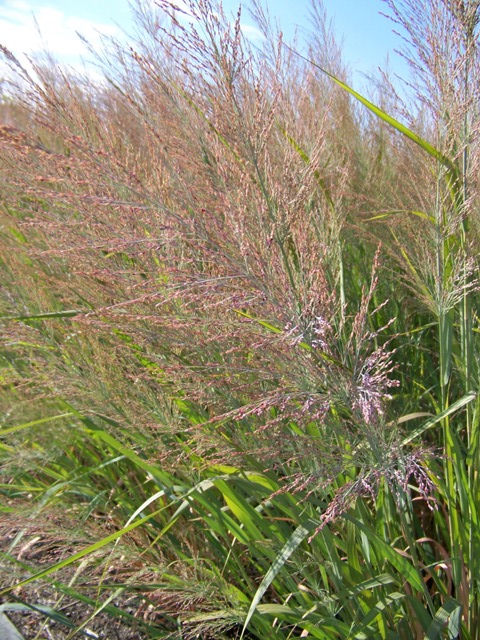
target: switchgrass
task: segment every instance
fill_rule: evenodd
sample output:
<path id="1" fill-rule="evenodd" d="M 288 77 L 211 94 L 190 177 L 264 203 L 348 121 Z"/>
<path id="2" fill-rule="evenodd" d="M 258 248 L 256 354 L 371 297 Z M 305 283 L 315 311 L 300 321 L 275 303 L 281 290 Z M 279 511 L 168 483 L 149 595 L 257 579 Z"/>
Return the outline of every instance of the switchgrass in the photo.
<path id="1" fill-rule="evenodd" d="M 407 119 L 387 83 L 378 83 L 375 99 L 354 92 L 319 1 L 312 6 L 316 28 L 304 57 L 285 45 L 258 2 L 252 11 L 264 38 L 254 46 L 242 34 L 240 12 L 233 24 L 215 1 L 191 2 L 187 18 L 162 1 L 155 10 L 140 2 L 135 9 L 140 36 L 127 47 L 114 41 L 101 59 L 106 82 L 97 86 L 39 61 L 30 74 L 4 52 L 23 78 L 5 109 L 1 151 L 2 387 L 2 520 L 13 536 L 4 535 L 5 601 L 42 612 L 50 632 L 69 638 L 95 629 L 109 637 L 105 615 L 144 638 L 479 638 L 478 417 L 478 276 L 477 161 L 478 95 L 477 3 L 425 0 L 422 14 L 413 2 L 387 2 L 392 16 L 405 29 L 417 95 Z M 82 603 L 81 615 L 65 619 L 63 600 Z"/>

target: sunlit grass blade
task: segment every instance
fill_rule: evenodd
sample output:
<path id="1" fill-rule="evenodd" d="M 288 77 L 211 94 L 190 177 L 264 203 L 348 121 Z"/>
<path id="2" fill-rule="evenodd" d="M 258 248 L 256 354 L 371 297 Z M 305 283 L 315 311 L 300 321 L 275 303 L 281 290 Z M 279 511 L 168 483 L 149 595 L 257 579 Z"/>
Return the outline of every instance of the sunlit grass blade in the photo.
<path id="1" fill-rule="evenodd" d="M 19 425 L 16 425 L 12 427 L 0 427 L 0 437 L 22 430 L 57 420 L 69 417 L 73 415 L 73 413 L 65 413 L 33 421 Z"/>
<path id="2" fill-rule="evenodd" d="M 430 429 L 434 426 L 455 413 L 476 399 L 477 395 L 476 393 L 472 391 L 453 403 L 446 409 L 425 422 L 422 426 L 414 430 L 406 437 L 402 441 L 402 445 L 408 444 Z"/>
<path id="3" fill-rule="evenodd" d="M 289 540 L 286 543 L 267 572 L 256 592 L 252 600 L 249 610 L 245 619 L 240 640 L 244 637 L 251 619 L 254 614 L 257 607 L 267 590 L 278 573 L 284 566 L 288 559 L 310 532 L 319 526 L 312 522 L 308 526 L 300 525 L 296 528 Z"/>
<path id="4" fill-rule="evenodd" d="M 373 216 L 366 219 L 366 222 L 374 221 L 379 220 L 385 220 L 395 216 L 412 215 L 424 220 L 432 224 L 435 224 L 435 220 L 434 216 L 428 214 L 422 211 L 416 210 L 398 210 L 394 211 L 390 211 Z"/>
<path id="5" fill-rule="evenodd" d="M 456 167 L 449 158 L 427 141 L 390 115 L 345 83 L 322 67 L 285 45 L 289 49 L 294 53 L 320 70 L 335 83 L 351 95 L 384 122 L 390 125 L 391 127 L 411 140 L 430 155 L 441 163 L 447 170 L 449 177 L 451 187 L 459 188 L 459 178 L 458 171 Z"/>

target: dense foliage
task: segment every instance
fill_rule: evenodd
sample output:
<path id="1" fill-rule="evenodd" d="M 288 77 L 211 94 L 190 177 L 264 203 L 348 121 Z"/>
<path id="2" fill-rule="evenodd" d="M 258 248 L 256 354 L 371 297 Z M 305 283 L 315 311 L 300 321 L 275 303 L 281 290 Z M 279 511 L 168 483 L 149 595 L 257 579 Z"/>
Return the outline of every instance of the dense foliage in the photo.
<path id="1" fill-rule="evenodd" d="M 312 5 L 313 32 L 302 57 L 283 42 L 259 2 L 251 6 L 261 36 L 252 43 L 242 33 L 240 12 L 233 24 L 214 0 L 191 1 L 188 15 L 159 0 L 157 8 L 140 1 L 135 9 L 139 35 L 127 45 L 112 40 L 97 58 L 105 79 L 78 78 L 47 59 L 26 70 L 6 49 L 3 53 L 18 77 L 1 104 L 0 151 L 0 289 L 1 533 L 4 603 L 35 610 L 51 637 L 71 638 L 111 616 L 143 638 L 369 639 L 480 638 L 479 416 L 478 315 L 480 60 L 478 45 L 479 1 L 470 0 L 387 0 L 385 8 L 402 33 L 412 72 L 408 109 L 386 74 L 373 80 L 369 101 L 351 90 L 349 76 L 319 0 Z M 63 600 L 83 603 L 84 620 L 70 619 Z"/>

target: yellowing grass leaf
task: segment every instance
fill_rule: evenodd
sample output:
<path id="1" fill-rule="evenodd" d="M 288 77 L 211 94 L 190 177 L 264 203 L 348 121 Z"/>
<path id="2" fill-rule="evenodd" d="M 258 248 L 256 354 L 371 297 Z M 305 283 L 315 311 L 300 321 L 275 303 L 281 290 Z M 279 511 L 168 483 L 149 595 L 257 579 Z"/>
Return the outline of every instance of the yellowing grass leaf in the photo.
<path id="1" fill-rule="evenodd" d="M 366 221 L 371 221 L 383 219 L 396 215 L 407 214 L 416 216 L 429 222 L 435 224 L 435 217 L 424 212 L 415 210 L 397 210 L 395 211 L 391 211 L 376 215 L 367 219 Z"/>

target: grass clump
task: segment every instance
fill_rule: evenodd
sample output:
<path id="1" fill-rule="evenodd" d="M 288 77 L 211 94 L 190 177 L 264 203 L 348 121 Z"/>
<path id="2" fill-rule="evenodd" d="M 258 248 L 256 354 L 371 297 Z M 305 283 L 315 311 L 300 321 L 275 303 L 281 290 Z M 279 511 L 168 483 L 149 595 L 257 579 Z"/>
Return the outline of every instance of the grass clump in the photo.
<path id="1" fill-rule="evenodd" d="M 240 11 L 233 24 L 215 1 L 190 2 L 187 18 L 163 0 L 154 8 L 138 2 L 135 9 L 140 36 L 127 47 L 115 41 L 101 60 L 106 80 L 96 85 L 38 61 L 29 73 L 5 50 L 20 77 L 13 103 L 5 104 L 0 146 L 2 311 L 1 398 L 2 520 L 15 537 L 4 536 L 5 599 L 43 612 L 43 624 L 68 637 L 105 626 L 105 615 L 144 638 L 479 638 L 478 430 L 478 262 L 477 175 L 478 82 L 477 3 L 424 0 L 420 14 L 416 2 L 388 0 L 390 15 L 405 31 L 416 96 L 409 114 L 384 78 L 371 101 L 354 92 L 319 1 L 312 6 L 316 29 L 303 58 L 284 44 L 259 2 L 251 8 L 263 38 L 255 48 L 242 34 Z M 74 620 L 64 616 L 63 599 L 86 606 Z M 41 541 L 58 552 L 31 553 Z M 447 50 L 445 33 L 454 34 Z"/>

